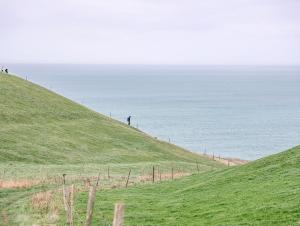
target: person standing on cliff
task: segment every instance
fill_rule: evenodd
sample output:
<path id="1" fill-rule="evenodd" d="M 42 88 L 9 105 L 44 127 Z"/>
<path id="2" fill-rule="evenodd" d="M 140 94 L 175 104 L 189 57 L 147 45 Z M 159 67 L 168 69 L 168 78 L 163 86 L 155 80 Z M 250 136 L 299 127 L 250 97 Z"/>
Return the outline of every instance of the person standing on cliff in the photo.
<path id="1" fill-rule="evenodd" d="M 131 120 L 131 116 L 128 116 L 127 118 L 127 122 L 130 127 Z"/>

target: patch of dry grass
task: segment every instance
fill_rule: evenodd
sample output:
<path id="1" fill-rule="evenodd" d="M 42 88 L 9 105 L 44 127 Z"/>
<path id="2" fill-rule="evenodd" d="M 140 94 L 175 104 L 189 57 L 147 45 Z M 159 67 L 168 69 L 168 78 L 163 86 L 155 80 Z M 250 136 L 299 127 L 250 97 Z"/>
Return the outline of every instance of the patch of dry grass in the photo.
<path id="1" fill-rule="evenodd" d="M 172 178 L 172 173 L 163 173 L 155 175 L 155 182 L 160 181 L 171 180 Z M 138 180 L 143 183 L 152 181 L 152 175 L 141 175 L 143 176 L 139 176 Z M 180 178 L 186 176 L 191 175 L 190 173 L 180 172 L 174 172 L 173 175 L 173 179 Z"/>
<path id="2" fill-rule="evenodd" d="M 2 210 L 1 215 L 2 220 L 1 221 L 0 223 L 4 225 L 9 225 L 9 218 L 6 210 Z"/>
<path id="3" fill-rule="evenodd" d="M 45 192 L 40 192 L 33 195 L 32 200 L 32 207 L 36 209 L 44 209 L 49 207 L 53 197 L 53 192 L 51 191 L 47 191 Z"/>
<path id="4" fill-rule="evenodd" d="M 21 180 L 7 180 L 9 181 L 0 180 L 0 189 L 4 189 L 21 188 L 26 188 L 31 187 L 40 183 L 40 181 L 39 180 L 35 180 L 23 179 Z"/>
<path id="5" fill-rule="evenodd" d="M 31 201 L 31 205 L 33 209 L 35 212 L 40 214 L 46 223 L 55 223 L 59 218 L 59 209 L 61 209 L 61 207 L 62 203 L 60 199 L 61 191 L 60 193 L 58 189 L 54 191 L 46 191 L 37 193 L 32 196 Z"/>

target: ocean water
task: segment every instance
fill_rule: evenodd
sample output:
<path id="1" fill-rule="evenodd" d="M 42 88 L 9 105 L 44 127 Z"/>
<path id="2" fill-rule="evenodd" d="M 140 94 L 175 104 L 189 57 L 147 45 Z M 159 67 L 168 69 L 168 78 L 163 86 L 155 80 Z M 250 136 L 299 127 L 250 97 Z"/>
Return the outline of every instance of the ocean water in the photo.
<path id="1" fill-rule="evenodd" d="M 180 66 L 162 65 L 158 66 L 128 65 L 34 65 L 17 64 L 8 66 L 10 71 L 52 90 L 103 114 L 125 122 L 128 115 L 132 115 L 132 125 L 160 139 L 168 141 L 193 151 L 252 160 L 278 152 L 300 144 L 300 67 L 291 66 Z"/>

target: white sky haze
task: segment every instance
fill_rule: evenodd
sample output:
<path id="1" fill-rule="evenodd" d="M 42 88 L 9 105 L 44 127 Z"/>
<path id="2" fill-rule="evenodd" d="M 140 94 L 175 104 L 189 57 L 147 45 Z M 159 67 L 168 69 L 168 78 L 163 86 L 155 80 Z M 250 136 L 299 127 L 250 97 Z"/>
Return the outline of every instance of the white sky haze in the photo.
<path id="1" fill-rule="evenodd" d="M 111 64 L 234 64 L 240 65 L 249 64 L 261 64 L 300 65 L 300 0 L 148 0 L 0 0 L 1 9 L 0 20 L 1 31 L 0 40 L 1 45 L 0 62 L 13 63 L 88 63 Z"/>

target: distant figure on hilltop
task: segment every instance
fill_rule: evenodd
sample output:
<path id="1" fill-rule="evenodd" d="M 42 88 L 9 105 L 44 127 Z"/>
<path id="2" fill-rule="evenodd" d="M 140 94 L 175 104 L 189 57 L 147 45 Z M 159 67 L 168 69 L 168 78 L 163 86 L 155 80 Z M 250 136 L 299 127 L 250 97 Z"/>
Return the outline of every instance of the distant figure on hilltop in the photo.
<path id="1" fill-rule="evenodd" d="M 128 124 L 130 127 L 131 120 L 131 116 L 128 116 L 127 119 Z"/>
<path id="2" fill-rule="evenodd" d="M 8 69 L 6 67 L 5 72 L 8 73 Z"/>

